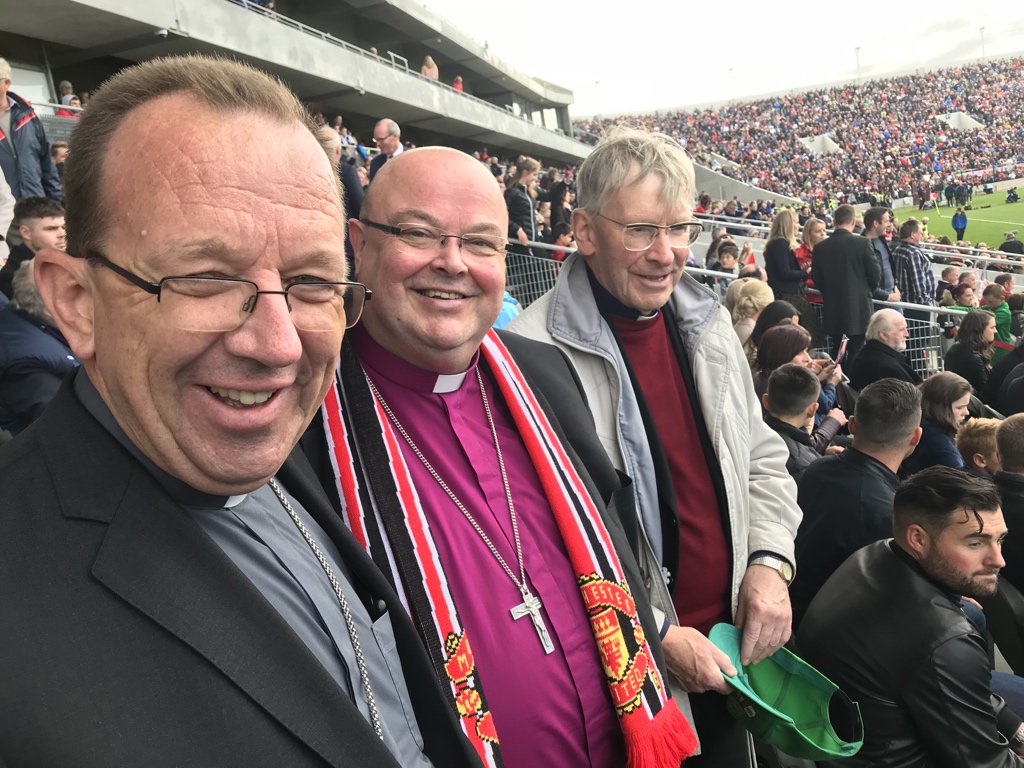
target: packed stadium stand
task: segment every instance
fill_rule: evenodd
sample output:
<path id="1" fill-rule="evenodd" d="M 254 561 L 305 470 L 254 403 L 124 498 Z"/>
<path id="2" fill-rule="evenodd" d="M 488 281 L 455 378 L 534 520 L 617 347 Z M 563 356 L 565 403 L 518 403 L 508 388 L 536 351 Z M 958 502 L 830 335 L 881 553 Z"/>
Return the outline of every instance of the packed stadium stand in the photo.
<path id="1" fill-rule="evenodd" d="M 1021 79 L 1022 58 L 1015 58 L 779 96 L 693 111 L 684 110 L 576 121 L 576 134 L 592 144 L 609 125 L 624 122 L 637 123 L 675 136 L 693 153 L 726 174 L 774 192 L 810 200 L 841 198 L 851 202 L 863 202 L 872 196 L 893 199 L 911 196 L 923 177 L 971 172 L 970 182 L 979 183 L 1016 178 L 1024 167 L 1024 83 Z M 802 141 L 822 135 L 823 129 L 837 151 L 819 155 Z M 949 117 L 966 113 L 982 127 L 964 130 L 950 127 L 964 122 Z"/>

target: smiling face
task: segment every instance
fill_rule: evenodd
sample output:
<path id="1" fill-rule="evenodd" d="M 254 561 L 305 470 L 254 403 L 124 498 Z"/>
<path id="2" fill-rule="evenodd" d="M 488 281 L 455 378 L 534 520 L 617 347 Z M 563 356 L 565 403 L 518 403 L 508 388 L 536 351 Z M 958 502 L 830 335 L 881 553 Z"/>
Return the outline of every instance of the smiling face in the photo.
<path id="1" fill-rule="evenodd" d="M 650 247 L 642 251 L 629 251 L 623 246 L 622 227 L 603 216 L 626 224 L 643 223 L 667 226 L 690 220 L 691 208 L 683 201 L 668 205 L 661 197 L 662 178 L 653 172 L 637 182 L 635 168 L 623 186 L 608 198 L 601 211 L 601 216 L 592 215 L 581 209 L 574 211 L 572 221 L 578 247 L 598 282 L 624 305 L 643 313 L 650 313 L 664 306 L 682 275 L 690 248 L 670 248 L 666 232 L 661 231 Z"/>
<path id="2" fill-rule="evenodd" d="M 343 215 L 336 177 L 316 138 L 299 123 L 287 124 L 253 113 L 218 112 L 185 94 L 158 97 L 134 110 L 115 133 L 106 158 L 102 187 L 112 218 L 103 243 L 105 257 L 153 283 L 167 276 L 200 275 L 244 277 L 263 289 L 278 290 L 302 275 L 344 281 L 346 274 Z M 239 329 L 224 333 L 180 331 L 169 307 L 105 267 L 72 260 L 91 296 L 83 314 L 92 318 L 91 333 L 76 333 L 73 345 L 97 389 L 130 439 L 158 466 L 197 489 L 216 494 L 242 493 L 256 488 L 276 473 L 315 413 L 331 380 L 344 330 L 340 321 L 335 332 L 297 332 L 282 295 L 263 295 Z"/>
<path id="3" fill-rule="evenodd" d="M 354 219 L 350 223 L 358 277 L 374 291 L 374 299 L 366 305 L 361 321 L 374 341 L 415 366 L 438 373 L 457 373 L 467 369 L 483 338 L 500 311 L 505 283 L 505 256 L 480 257 L 462 250 L 454 237 L 432 248 L 416 249 L 398 237 L 372 228 Z M 425 225 L 453 235 L 486 234 L 505 240 L 508 226 L 507 208 L 491 174 L 481 164 L 461 152 L 440 148 L 425 148 L 404 153 L 385 165 L 375 178 L 361 212 L 364 219 L 391 226 Z"/>

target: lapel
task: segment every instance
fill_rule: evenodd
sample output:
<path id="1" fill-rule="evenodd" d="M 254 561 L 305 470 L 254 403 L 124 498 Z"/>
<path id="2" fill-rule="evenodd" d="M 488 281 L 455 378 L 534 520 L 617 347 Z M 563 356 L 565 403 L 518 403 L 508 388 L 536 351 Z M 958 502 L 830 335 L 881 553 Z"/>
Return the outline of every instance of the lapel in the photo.
<path id="1" fill-rule="evenodd" d="M 76 440 L 46 440 L 44 449 L 53 477 L 64 516 L 105 522 L 108 527 L 91 569 L 92 576 L 134 608 L 193 649 L 250 697 L 256 704 L 331 765 L 348 765 L 354 753 L 362 755 L 368 764 L 395 766 L 393 758 L 349 699 L 262 595 L 191 519 L 169 497 L 143 467 L 108 434 L 79 403 L 67 382 L 51 406 L 48 422 L 62 424 L 61 435 L 76 435 Z"/>

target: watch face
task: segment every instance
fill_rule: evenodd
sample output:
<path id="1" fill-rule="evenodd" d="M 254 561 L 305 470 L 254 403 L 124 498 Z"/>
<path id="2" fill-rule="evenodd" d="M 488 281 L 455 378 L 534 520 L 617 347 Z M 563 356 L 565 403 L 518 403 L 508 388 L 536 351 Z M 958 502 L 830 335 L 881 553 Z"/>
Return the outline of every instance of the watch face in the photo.
<path id="1" fill-rule="evenodd" d="M 779 570 L 780 574 L 787 583 L 791 582 L 793 578 L 793 569 L 791 565 L 787 561 L 782 561 Z"/>

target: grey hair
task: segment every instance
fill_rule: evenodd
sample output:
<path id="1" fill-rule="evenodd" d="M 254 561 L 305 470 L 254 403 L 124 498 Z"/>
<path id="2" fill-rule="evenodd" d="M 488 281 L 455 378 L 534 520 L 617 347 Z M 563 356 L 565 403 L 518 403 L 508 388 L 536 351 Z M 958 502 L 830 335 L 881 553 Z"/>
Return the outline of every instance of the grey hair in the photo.
<path id="1" fill-rule="evenodd" d="M 614 127 L 607 132 L 580 167 L 576 177 L 578 206 L 592 215 L 598 214 L 608 199 L 627 183 L 636 168 L 636 182 L 642 181 L 653 173 L 662 178 L 661 200 L 672 208 L 682 204 L 692 211 L 695 192 L 695 178 L 693 165 L 686 153 L 676 140 L 662 133 L 652 133 L 629 127 Z"/>
<path id="2" fill-rule="evenodd" d="M 899 313 L 895 310 L 886 308 L 876 311 L 870 318 L 865 334 L 866 340 L 879 340 L 881 333 L 891 330 L 893 321 Z"/>
<path id="3" fill-rule="evenodd" d="M 52 322 L 52 318 L 42 299 L 34 281 L 34 259 L 28 259 L 20 265 L 12 279 L 12 305 L 32 316 Z"/>
<path id="4" fill-rule="evenodd" d="M 397 136 L 400 137 L 401 133 L 401 129 L 398 123 L 392 119 L 388 118 L 383 118 L 376 124 L 385 127 L 389 135 Z"/>

